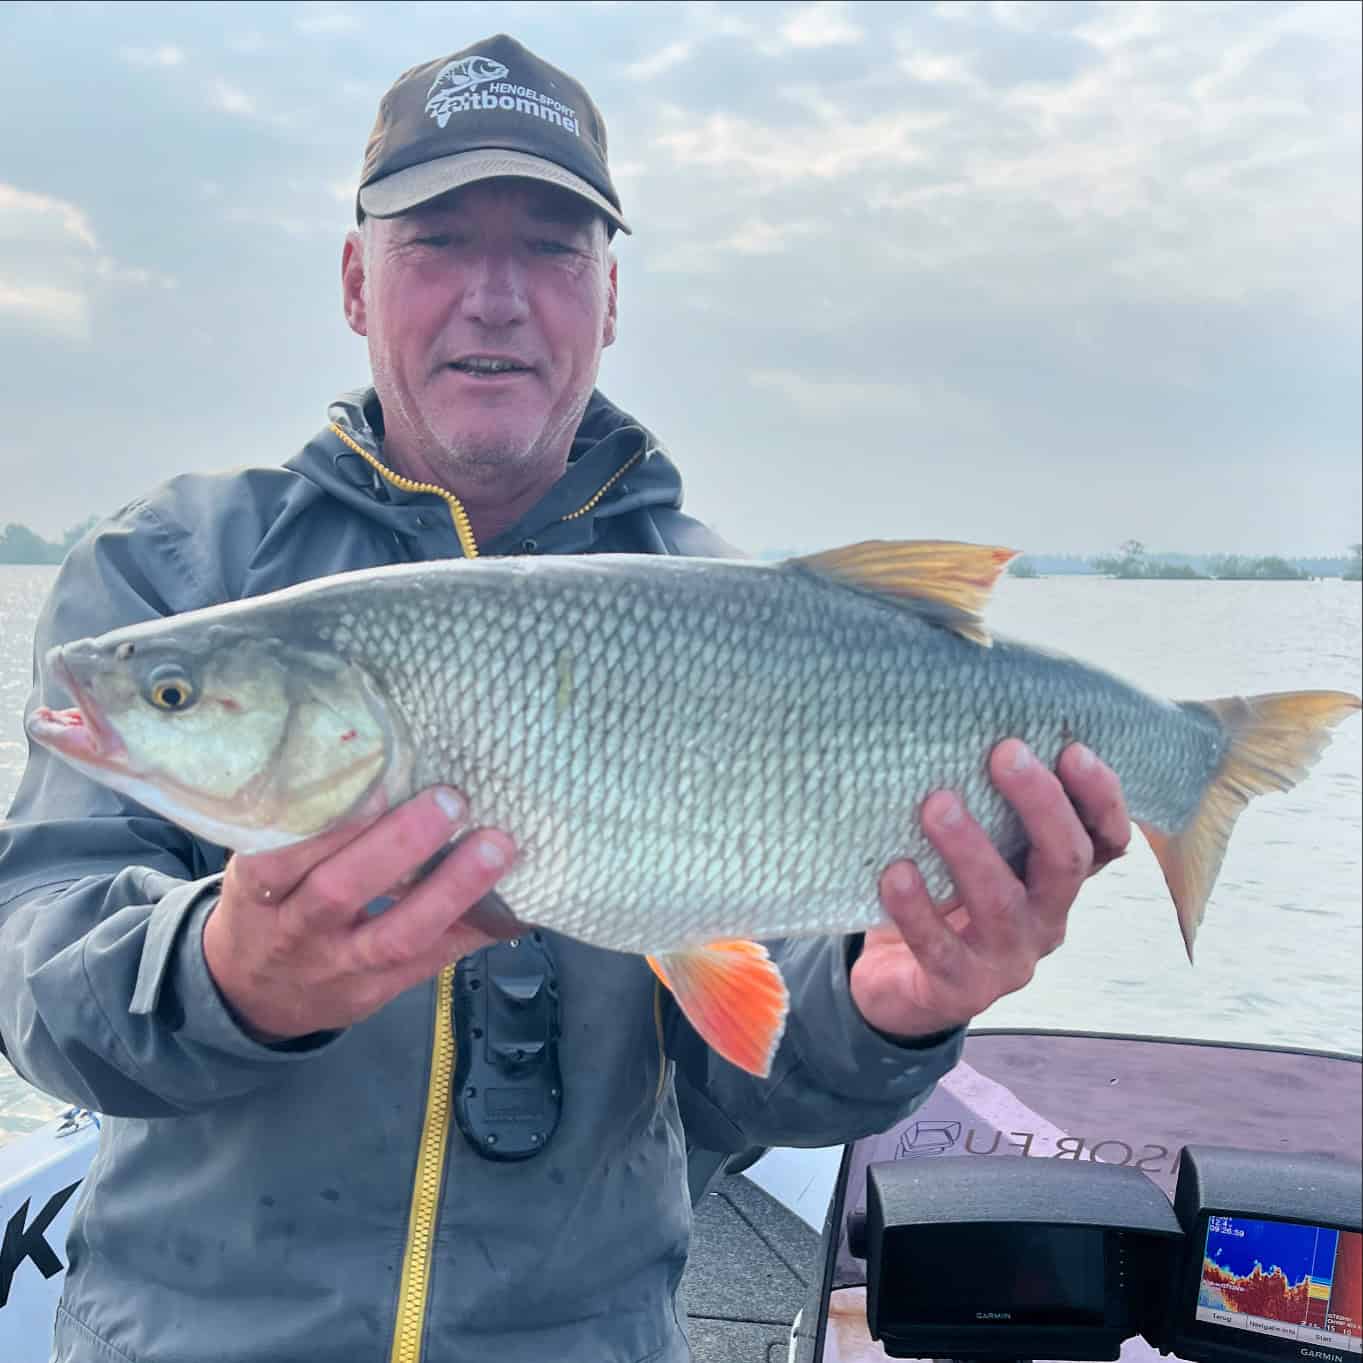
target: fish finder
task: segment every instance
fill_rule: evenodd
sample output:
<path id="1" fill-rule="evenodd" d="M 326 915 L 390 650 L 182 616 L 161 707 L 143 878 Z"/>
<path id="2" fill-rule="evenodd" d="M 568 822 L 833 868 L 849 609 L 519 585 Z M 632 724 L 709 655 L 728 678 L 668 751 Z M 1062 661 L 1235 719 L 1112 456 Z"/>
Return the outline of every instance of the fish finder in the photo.
<path id="1" fill-rule="evenodd" d="M 931 1164 L 895 1160 L 868 1166 L 865 1214 L 849 1219 L 849 1249 L 867 1262 L 867 1320 L 870 1333 L 888 1356 L 974 1360 L 1116 1360 L 1124 1340 L 1157 1323 L 1165 1304 L 1163 1291 L 1183 1233 L 1165 1194 L 1138 1170 L 1099 1163 L 1021 1158 L 933 1160 Z"/>
<path id="2" fill-rule="evenodd" d="M 1194 1363 L 1359 1363 L 1363 1346 L 1363 1181 L 1358 1163 L 1320 1155 L 1274 1154 L 1207 1146 L 1187 1146 L 1181 1159 L 1173 1207 L 1184 1232 L 1183 1251 L 1163 1328 L 1145 1338 L 1160 1351 Z"/>

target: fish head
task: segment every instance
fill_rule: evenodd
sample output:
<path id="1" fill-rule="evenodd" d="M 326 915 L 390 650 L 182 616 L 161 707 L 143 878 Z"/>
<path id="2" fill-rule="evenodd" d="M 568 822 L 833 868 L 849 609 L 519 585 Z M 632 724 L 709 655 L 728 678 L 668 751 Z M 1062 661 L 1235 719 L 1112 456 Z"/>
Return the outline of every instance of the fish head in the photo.
<path id="1" fill-rule="evenodd" d="M 53 674 L 77 703 L 73 709 L 37 708 L 26 721 L 30 737 L 82 772 L 215 843 L 241 851 L 260 851 L 287 845 L 334 827 L 395 775 L 404 747 L 393 713 L 364 669 L 323 646 L 307 647 L 230 624 L 178 625 L 174 618 L 56 647 L 47 658 Z"/>

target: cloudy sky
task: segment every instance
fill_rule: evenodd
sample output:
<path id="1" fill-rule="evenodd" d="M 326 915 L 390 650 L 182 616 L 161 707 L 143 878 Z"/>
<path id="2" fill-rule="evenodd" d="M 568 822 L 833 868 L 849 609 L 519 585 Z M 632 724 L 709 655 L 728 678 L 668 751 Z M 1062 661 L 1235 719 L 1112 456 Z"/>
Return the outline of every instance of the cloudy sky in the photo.
<path id="1" fill-rule="evenodd" d="M 341 320 L 337 268 L 364 142 L 381 92 L 401 71 L 503 29 L 585 81 L 607 116 L 615 177 L 636 235 L 619 244 L 622 334 L 603 364 L 602 388 L 656 430 L 684 469 L 690 507 L 751 551 L 820 546 L 871 536 L 967 538 L 1053 552 L 1100 552 L 1128 537 L 1182 551 L 1336 553 L 1360 537 L 1360 5 L 1349 3 L 896 4 L 338 4 L 0 4 L 0 487 L 0 514 L 51 535 L 178 470 L 284 460 L 322 423 L 328 398 L 367 379 L 366 351 Z"/>

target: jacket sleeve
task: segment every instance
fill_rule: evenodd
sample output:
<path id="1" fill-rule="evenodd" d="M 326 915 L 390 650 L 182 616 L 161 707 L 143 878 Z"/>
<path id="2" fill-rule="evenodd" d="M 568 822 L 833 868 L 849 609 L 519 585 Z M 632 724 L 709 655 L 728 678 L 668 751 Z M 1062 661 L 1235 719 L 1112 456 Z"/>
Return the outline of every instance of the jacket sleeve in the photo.
<path id="1" fill-rule="evenodd" d="M 200 944 L 203 925 L 217 897 L 226 854 L 74 770 L 44 749 L 31 745 L 28 763 L 7 820 L 0 824 L 0 1046 L 21 1077 L 52 1095 L 113 1115 L 158 1116 L 203 1108 L 261 1085 L 279 1066 L 297 1062 L 309 1049 L 307 1042 L 283 1049 L 259 1045 L 238 1028 L 208 973 Z M 144 503 L 127 509 L 71 551 L 56 580 L 36 629 L 34 686 L 27 706 L 71 704 L 45 662 L 53 645 L 223 599 L 183 532 L 169 525 Z"/>
<path id="2" fill-rule="evenodd" d="M 791 994 L 786 1030 L 768 1078 L 760 1080 L 722 1059 L 703 1042 L 667 995 L 666 1047 L 675 1064 L 679 1107 L 690 1142 L 725 1153 L 760 1146 L 814 1147 L 841 1144 L 887 1129 L 914 1110 L 961 1057 L 965 1028 L 955 1029 L 913 1044 L 896 1042 L 875 1031 L 861 1017 L 852 1000 L 849 979 L 850 950 L 858 938 L 822 937 L 767 943 Z"/>

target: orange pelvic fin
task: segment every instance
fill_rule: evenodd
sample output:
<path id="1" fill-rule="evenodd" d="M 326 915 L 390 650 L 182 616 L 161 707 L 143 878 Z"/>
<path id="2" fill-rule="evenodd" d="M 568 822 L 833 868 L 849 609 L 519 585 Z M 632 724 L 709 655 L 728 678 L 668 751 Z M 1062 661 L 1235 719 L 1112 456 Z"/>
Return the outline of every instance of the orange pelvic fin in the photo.
<path id="1" fill-rule="evenodd" d="M 746 940 L 716 941 L 697 948 L 647 957 L 650 967 L 672 993 L 685 1016 L 712 1049 L 738 1067 L 760 1077 L 767 1077 L 784 1030 L 788 1007 L 788 994 L 779 970 L 762 945 Z"/>
<path id="2" fill-rule="evenodd" d="M 980 616 L 1000 575 L 1017 550 L 959 542 L 925 541 L 868 541 L 790 560 L 790 564 L 844 586 L 876 594 L 912 610 L 936 624 L 988 648 L 992 639 Z"/>
<path id="3" fill-rule="evenodd" d="M 1183 829 L 1174 834 L 1138 823 L 1160 865 L 1174 901 L 1187 953 L 1192 961 L 1194 939 L 1219 870 L 1234 823 L 1251 798 L 1264 793 L 1289 790 L 1303 779 L 1328 742 L 1331 728 L 1360 709 L 1360 698 L 1346 692 L 1319 691 L 1269 694 L 1204 701 L 1196 704 L 1216 715 L 1228 735 L 1229 746 L 1196 811 Z"/>

